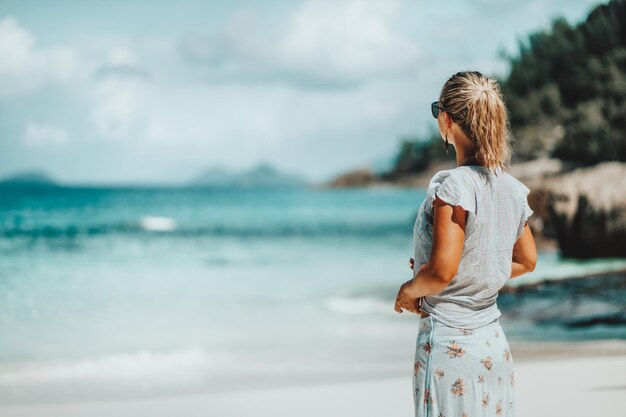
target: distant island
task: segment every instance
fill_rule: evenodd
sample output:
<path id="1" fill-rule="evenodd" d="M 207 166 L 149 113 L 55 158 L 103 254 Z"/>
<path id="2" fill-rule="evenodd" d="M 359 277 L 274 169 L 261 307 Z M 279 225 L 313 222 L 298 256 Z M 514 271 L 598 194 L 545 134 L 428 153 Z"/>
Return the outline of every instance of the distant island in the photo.
<path id="1" fill-rule="evenodd" d="M 246 170 L 238 171 L 219 166 L 209 168 L 190 181 L 176 186 L 189 187 L 201 187 L 248 188 L 254 187 L 265 188 L 308 187 L 311 183 L 300 175 L 279 170 L 267 163 L 261 163 Z M 30 188 L 65 187 L 69 185 L 60 183 L 43 170 L 33 169 L 17 171 L 0 179 L 0 187 Z"/>
<path id="2" fill-rule="evenodd" d="M 192 180 L 188 185 L 191 187 L 234 187 L 238 188 L 257 187 L 304 187 L 310 185 L 307 180 L 296 174 L 279 171 L 274 167 L 266 163 L 262 163 L 247 170 L 239 171 L 235 171 L 221 167 L 213 167 L 208 169 Z"/>
<path id="3" fill-rule="evenodd" d="M 36 170 L 30 170 L 28 171 L 20 171 L 4 178 L 0 179 L 0 186 L 5 187 L 56 187 L 60 185 L 48 174 L 42 171 Z"/>

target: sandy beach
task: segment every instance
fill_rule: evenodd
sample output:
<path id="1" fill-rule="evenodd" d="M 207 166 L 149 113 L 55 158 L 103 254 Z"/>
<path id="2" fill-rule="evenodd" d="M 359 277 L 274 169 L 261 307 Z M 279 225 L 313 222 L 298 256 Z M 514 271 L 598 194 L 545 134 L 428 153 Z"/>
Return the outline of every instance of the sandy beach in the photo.
<path id="1" fill-rule="evenodd" d="M 166 396 L 118 401 L 51 404 L 8 405 L 0 406 L 0 414 L 4 417 L 23 417 L 56 416 L 70 417 L 139 416 L 202 416 L 223 417 L 262 416 L 272 417 L 341 416 L 377 417 L 384 416 L 413 416 L 410 370 L 407 375 L 373 380 L 230 392 Z M 560 416 L 577 417 L 600 416 L 605 417 L 622 416 L 626 405 L 626 342 L 618 340 L 570 343 L 521 343 L 511 345 L 516 364 L 516 388 L 517 416 L 547 417 Z"/>

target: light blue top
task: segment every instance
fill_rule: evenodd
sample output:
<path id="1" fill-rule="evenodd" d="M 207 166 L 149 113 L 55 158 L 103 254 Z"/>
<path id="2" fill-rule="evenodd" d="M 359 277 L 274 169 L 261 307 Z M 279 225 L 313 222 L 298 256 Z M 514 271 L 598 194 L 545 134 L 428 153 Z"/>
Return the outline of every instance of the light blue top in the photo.
<path id="1" fill-rule="evenodd" d="M 488 324 L 501 315 L 496 302 L 498 292 L 507 282 L 511 275 L 513 245 L 522 234 L 525 221 L 534 213 L 527 203 L 527 196 L 530 190 L 521 182 L 501 169 L 494 170 L 478 165 L 468 165 L 440 171 L 433 176 L 427 190 L 427 195 L 419 209 L 414 226 L 415 263 L 414 274 L 424 264 L 428 262 L 432 251 L 433 207 L 435 195 L 450 204 L 462 206 L 469 214 L 465 232 L 465 241 L 458 272 L 449 285 L 439 294 L 423 297 L 422 309 L 435 319 L 449 326 L 472 329 Z"/>

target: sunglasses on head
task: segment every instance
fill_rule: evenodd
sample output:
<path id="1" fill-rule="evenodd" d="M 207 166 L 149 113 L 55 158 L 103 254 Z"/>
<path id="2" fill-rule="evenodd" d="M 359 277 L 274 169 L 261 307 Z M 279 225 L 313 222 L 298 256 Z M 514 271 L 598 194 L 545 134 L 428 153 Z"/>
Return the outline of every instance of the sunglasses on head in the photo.
<path id="1" fill-rule="evenodd" d="M 434 118 L 438 118 L 439 115 L 441 111 L 444 111 L 443 107 L 440 106 L 438 101 L 434 101 L 436 102 L 431 103 L 431 111 Z"/>

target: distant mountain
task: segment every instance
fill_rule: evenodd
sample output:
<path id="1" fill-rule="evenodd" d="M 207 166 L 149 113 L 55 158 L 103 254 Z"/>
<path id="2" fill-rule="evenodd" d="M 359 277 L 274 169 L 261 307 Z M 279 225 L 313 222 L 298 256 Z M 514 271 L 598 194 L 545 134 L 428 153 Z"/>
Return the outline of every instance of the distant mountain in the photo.
<path id="1" fill-rule="evenodd" d="M 191 181 L 189 185 L 195 187 L 208 187 L 212 186 L 229 187 L 291 187 L 306 186 L 310 183 L 305 179 L 298 175 L 279 171 L 272 166 L 266 163 L 262 163 L 248 170 L 240 171 L 234 171 L 221 167 L 213 167 L 208 169 Z"/>
<path id="2" fill-rule="evenodd" d="M 30 170 L 28 171 L 22 171 L 15 173 L 0 180 L 0 186 L 8 186 L 31 187 L 54 187 L 60 185 L 46 173 L 42 171 L 34 170 Z"/>

